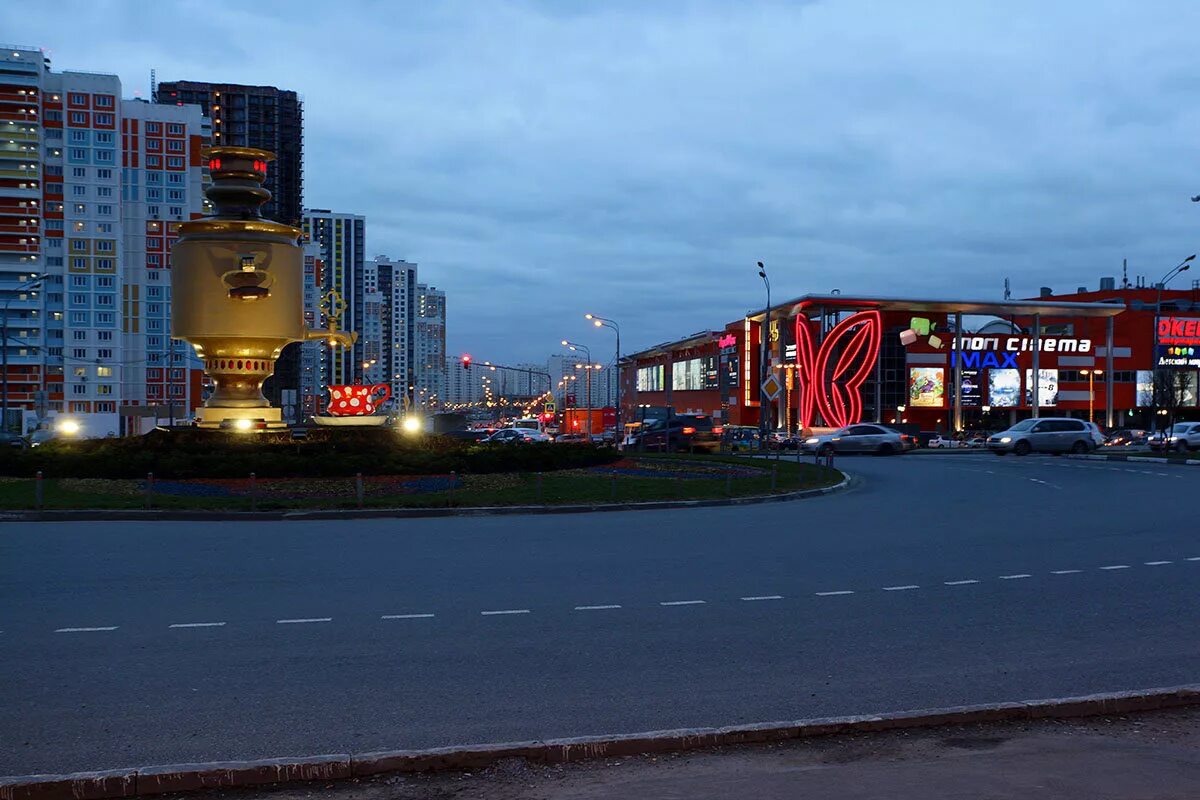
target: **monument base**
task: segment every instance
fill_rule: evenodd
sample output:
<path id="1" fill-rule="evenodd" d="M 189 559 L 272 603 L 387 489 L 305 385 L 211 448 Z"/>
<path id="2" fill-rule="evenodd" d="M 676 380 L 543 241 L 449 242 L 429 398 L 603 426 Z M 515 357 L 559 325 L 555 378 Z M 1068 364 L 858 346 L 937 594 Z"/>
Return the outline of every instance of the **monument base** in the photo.
<path id="1" fill-rule="evenodd" d="M 267 407 L 232 408 L 212 407 L 201 407 L 196 411 L 197 425 L 200 429 L 245 431 L 280 430 L 289 427 L 282 420 L 281 408 Z"/>
<path id="2" fill-rule="evenodd" d="M 348 416 L 314 415 L 311 419 L 313 423 L 320 426 L 337 427 L 376 427 L 385 425 L 388 419 L 388 415 L 364 415 Z"/>

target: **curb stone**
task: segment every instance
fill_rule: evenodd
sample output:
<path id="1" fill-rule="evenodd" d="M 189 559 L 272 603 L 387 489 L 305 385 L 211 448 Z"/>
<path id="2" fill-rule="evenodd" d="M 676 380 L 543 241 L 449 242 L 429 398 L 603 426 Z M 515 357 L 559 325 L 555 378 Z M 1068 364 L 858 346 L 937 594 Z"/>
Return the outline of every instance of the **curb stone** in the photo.
<path id="1" fill-rule="evenodd" d="M 1163 466 L 1200 466 L 1200 459 L 1187 459 L 1183 461 L 1166 459 L 1166 458 L 1147 456 L 1107 455 L 1087 454 L 1061 454 L 1063 458 L 1083 460 L 1150 463 Z"/>
<path id="2" fill-rule="evenodd" d="M 629 503 L 605 503 L 558 505 L 492 506 L 450 508 L 402 508 L 303 510 L 268 512 L 239 512 L 167 510 L 138 510 L 134 509 L 104 510 L 18 511 L 0 512 L 0 522 L 125 521 L 296 521 L 332 519 L 411 518 L 466 516 L 493 516 L 527 514 L 531 515 L 654 510 L 730 506 L 793 501 L 832 494 L 849 488 L 856 480 L 848 473 L 838 470 L 844 476 L 840 482 L 831 486 L 779 494 L 700 500 L 672 500 Z"/>
<path id="3" fill-rule="evenodd" d="M 1200 683 L 1180 686 L 1028 701 L 936 708 L 877 715 L 863 715 L 741 725 L 509 743 L 243 761 L 169 765 L 67 774 L 0 777 L 0 800 L 103 800 L 207 789 L 245 787 L 304 781 L 327 781 L 388 773 L 478 769 L 508 758 L 524 758 L 536 763 L 553 764 L 600 758 L 792 740 L 831 735 L 989 722 L 1107 715 L 1200 705 Z"/>

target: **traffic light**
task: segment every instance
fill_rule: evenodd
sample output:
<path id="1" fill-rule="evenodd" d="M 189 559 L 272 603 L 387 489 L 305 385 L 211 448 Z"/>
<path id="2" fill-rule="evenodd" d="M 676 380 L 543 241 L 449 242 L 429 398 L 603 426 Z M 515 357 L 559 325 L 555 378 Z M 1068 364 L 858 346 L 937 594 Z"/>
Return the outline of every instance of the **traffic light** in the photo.
<path id="1" fill-rule="evenodd" d="M 462 354 L 461 359 L 462 365 L 464 370 L 469 370 L 471 366 L 471 356 L 468 354 Z"/>

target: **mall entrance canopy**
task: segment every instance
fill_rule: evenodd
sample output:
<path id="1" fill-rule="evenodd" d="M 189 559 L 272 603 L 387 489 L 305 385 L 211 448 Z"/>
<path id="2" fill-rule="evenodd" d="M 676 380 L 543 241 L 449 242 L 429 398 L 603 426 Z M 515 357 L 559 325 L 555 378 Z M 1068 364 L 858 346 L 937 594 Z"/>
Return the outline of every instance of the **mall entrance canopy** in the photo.
<path id="1" fill-rule="evenodd" d="M 1102 318 L 1106 320 L 1105 359 L 1106 427 L 1113 427 L 1113 318 L 1125 311 L 1124 303 L 1056 301 L 1047 297 L 1031 300 L 964 300 L 952 299 L 854 296 L 832 293 L 806 295 L 746 314 L 746 319 L 769 329 L 772 319 L 789 320 L 801 315 L 821 319 L 821 333 L 825 333 L 827 320 L 834 315 L 867 311 L 921 314 L 944 314 L 953 321 L 954 350 L 962 352 L 962 319 L 964 315 L 992 316 L 1011 319 L 1018 318 L 1029 323 L 1032 341 L 1033 374 L 1038 376 L 1042 318 Z M 954 358 L 953 377 L 954 394 L 953 421 L 955 431 L 962 431 L 962 360 Z M 1039 416 L 1038 381 L 1034 380 L 1032 388 L 1032 415 Z M 784 355 L 783 336 L 780 336 L 778 357 L 782 362 Z M 879 364 L 876 359 L 876 393 L 880 387 Z"/>

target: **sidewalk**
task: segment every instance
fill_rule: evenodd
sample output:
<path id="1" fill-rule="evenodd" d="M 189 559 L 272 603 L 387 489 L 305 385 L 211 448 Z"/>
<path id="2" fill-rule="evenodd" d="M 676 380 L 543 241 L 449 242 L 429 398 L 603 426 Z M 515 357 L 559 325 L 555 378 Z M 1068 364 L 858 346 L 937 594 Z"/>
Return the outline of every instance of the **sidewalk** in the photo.
<path id="1" fill-rule="evenodd" d="M 342 800 L 466 800 L 599 800 L 677 798 L 681 800 L 831 798 L 842 800 L 930 800 L 934 798 L 967 798 L 974 800 L 1069 798 L 1083 800 L 1134 800 L 1200 798 L 1200 708 L 1059 721 L 1051 720 L 903 730 L 671 755 L 646 756 L 543 767 L 513 759 L 475 774 L 449 773 L 395 776 L 333 784 L 296 786 L 274 791 L 229 791 L 210 793 L 233 800 Z"/>

